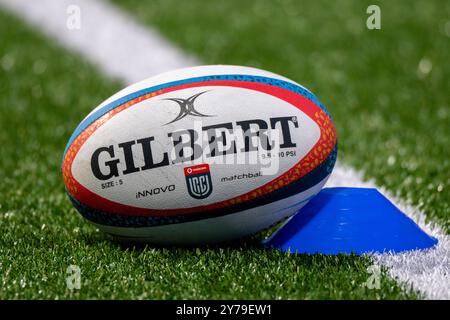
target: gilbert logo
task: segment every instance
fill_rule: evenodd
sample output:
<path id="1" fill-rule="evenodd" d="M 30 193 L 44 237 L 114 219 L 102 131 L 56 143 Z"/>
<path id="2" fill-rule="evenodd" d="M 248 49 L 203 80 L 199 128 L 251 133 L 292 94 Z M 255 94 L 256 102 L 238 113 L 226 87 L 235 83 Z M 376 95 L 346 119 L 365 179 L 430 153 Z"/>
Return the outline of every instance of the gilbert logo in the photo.
<path id="1" fill-rule="evenodd" d="M 192 166 L 184 168 L 184 174 L 186 179 L 187 187 L 190 196 L 196 199 L 203 199 L 207 197 L 211 194 L 212 190 L 212 183 L 210 174 L 209 165 L 207 164 L 202 164 L 200 165 Z"/>
<path id="2" fill-rule="evenodd" d="M 182 119 L 188 115 L 200 117 L 210 117 L 213 115 L 206 115 L 199 112 L 195 109 L 194 102 L 196 98 L 205 93 L 209 91 L 205 91 L 198 93 L 186 99 L 178 98 L 168 98 L 163 100 L 169 100 L 178 103 L 179 107 L 180 107 L 180 111 L 176 118 L 173 120 L 165 124 L 170 124 Z"/>

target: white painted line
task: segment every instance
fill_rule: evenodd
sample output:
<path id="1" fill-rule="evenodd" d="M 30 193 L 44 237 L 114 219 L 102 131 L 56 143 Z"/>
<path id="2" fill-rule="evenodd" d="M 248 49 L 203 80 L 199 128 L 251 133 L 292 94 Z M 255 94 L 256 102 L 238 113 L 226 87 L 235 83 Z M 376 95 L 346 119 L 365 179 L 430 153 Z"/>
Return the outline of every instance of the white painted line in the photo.
<path id="1" fill-rule="evenodd" d="M 152 29 L 137 24 L 133 18 L 123 13 L 106 2 L 96 0 L 0 0 L 0 5 L 25 19 L 42 30 L 68 48 L 80 53 L 93 63 L 98 65 L 105 73 L 118 78 L 128 84 L 168 70 L 195 65 L 195 60 L 187 56 L 161 37 Z M 418 251 L 396 255 L 385 254 L 372 256 L 375 262 L 388 267 L 390 275 L 405 284 L 405 288 L 410 287 L 421 292 L 427 299 L 450 299 L 450 238 L 443 229 L 425 221 L 425 215 L 416 209 L 389 195 L 387 191 L 363 179 L 361 173 L 351 168 L 338 164 L 326 186 L 338 186 L 371 187 L 380 189 L 394 203 L 414 220 L 427 232 L 440 240 L 436 249 L 425 251 Z M 81 8 L 81 30 L 70 30 L 66 28 L 67 7 L 74 4 Z"/>
<path id="2" fill-rule="evenodd" d="M 154 31 L 135 22 L 133 18 L 104 1 L 78 0 L 0 0 L 0 5 L 25 19 L 31 24 L 38 27 L 51 37 L 55 39 L 64 46 L 83 55 L 91 62 L 101 68 L 103 72 L 126 83 L 130 84 L 151 76 L 170 70 L 188 66 L 193 66 L 197 64 L 196 60 L 182 52 Z M 80 29 L 69 29 L 66 24 L 72 13 L 69 6 L 76 5 L 80 10 Z"/>
<path id="3" fill-rule="evenodd" d="M 370 188 L 378 188 L 386 197 L 411 218 L 426 232 L 439 240 L 438 245 L 433 249 L 429 250 L 415 251 L 398 254 L 380 254 L 372 255 L 372 257 L 377 264 L 387 267 L 389 275 L 402 283 L 405 289 L 413 288 L 423 294 L 424 298 L 431 299 L 450 299 L 450 238 L 442 228 L 437 225 L 430 222 L 426 222 L 426 215 L 416 208 L 393 196 L 386 189 L 378 187 L 373 181 L 364 181 L 361 173 L 351 168 L 338 164 L 334 170 L 326 186 L 330 187 L 341 186 L 350 186 Z"/>

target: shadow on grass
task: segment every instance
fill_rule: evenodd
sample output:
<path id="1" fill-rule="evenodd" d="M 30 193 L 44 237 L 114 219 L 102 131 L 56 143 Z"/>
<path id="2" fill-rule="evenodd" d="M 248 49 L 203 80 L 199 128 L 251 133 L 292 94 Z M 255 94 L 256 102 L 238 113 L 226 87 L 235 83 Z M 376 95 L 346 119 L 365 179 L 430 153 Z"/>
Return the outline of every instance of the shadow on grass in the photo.
<path id="1" fill-rule="evenodd" d="M 241 250 L 244 249 L 261 249 L 265 248 L 261 245 L 262 235 L 257 235 L 232 241 L 223 242 L 215 244 L 191 245 L 161 245 L 142 242 L 132 241 L 125 239 L 117 238 L 110 236 L 111 242 L 116 245 L 120 248 L 124 250 L 138 250 L 155 249 L 178 250 L 192 251 L 201 250 L 237 249 Z"/>
<path id="2" fill-rule="evenodd" d="M 265 249 L 261 242 L 277 230 L 284 221 L 279 223 L 257 233 L 243 238 L 222 242 L 215 244 L 181 245 L 161 245 L 143 241 L 117 237 L 103 232 L 89 232 L 83 233 L 78 236 L 79 240 L 90 246 L 94 246 L 106 242 L 112 245 L 116 246 L 122 250 L 129 250 L 142 251 L 148 249 L 182 250 L 186 251 L 207 250 L 231 249 L 240 250 L 265 250 Z"/>

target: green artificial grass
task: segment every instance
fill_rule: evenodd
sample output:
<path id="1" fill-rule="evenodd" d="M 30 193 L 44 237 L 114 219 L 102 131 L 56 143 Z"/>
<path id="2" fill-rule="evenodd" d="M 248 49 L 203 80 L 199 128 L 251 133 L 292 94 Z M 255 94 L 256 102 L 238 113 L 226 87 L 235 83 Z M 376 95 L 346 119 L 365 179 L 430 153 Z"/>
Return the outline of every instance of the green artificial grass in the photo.
<path id="1" fill-rule="evenodd" d="M 445 1 L 302 1 L 288 0 L 266 1 L 254 0 L 246 1 L 238 0 L 216 1 L 192 0 L 188 1 L 168 0 L 147 1 L 115 0 L 114 3 L 128 10 L 144 22 L 156 27 L 167 37 L 184 49 L 197 56 L 206 64 L 232 64 L 254 66 L 284 75 L 304 85 L 315 93 L 332 114 L 337 128 L 339 140 L 339 160 L 364 171 L 366 178 L 374 178 L 378 185 L 384 186 L 397 196 L 416 206 L 450 232 L 450 107 L 449 103 L 450 71 L 450 25 L 449 21 L 450 3 Z M 366 9 L 371 4 L 378 4 L 381 9 L 381 30 L 367 30 L 366 25 Z"/>
<path id="2" fill-rule="evenodd" d="M 115 242 L 84 220 L 71 205 L 65 194 L 60 169 L 62 154 L 68 138 L 78 123 L 90 110 L 119 89 L 120 85 L 100 75 L 97 70 L 73 54 L 59 48 L 32 28 L 0 11 L 0 159 L 0 299 L 168 299 L 205 298 L 256 299 L 270 298 L 311 299 L 415 299 L 418 295 L 403 290 L 396 282 L 382 273 L 380 289 L 369 289 L 363 285 L 370 277 L 366 270 L 371 264 L 370 259 L 353 256 L 290 255 L 272 250 L 263 250 L 258 245 L 261 236 L 230 246 L 188 249 L 125 245 Z M 66 286 L 67 268 L 70 264 L 81 267 L 81 290 L 70 291 Z"/>

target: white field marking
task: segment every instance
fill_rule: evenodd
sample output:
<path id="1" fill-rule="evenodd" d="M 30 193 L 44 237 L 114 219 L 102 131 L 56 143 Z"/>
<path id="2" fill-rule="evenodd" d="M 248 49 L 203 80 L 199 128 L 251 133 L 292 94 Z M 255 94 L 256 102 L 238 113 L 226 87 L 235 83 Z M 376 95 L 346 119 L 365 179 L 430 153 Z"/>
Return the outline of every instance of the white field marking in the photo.
<path id="1" fill-rule="evenodd" d="M 117 78 L 126 84 L 130 84 L 159 73 L 188 66 L 192 66 L 198 64 L 194 58 L 188 56 L 151 29 L 136 23 L 134 19 L 105 1 L 77 0 L 0 0 L 0 5 L 25 19 L 31 24 L 38 27 L 51 37 L 55 39 L 64 46 L 83 55 L 100 68 L 108 75 Z M 70 16 L 67 12 L 69 6 L 79 6 L 81 22 L 80 29 L 70 30 L 66 24 Z"/>
<path id="2" fill-rule="evenodd" d="M 187 56 L 158 35 L 156 31 L 139 25 L 130 17 L 116 9 L 111 5 L 102 1 L 86 0 L 0 0 L 0 5 L 29 21 L 70 49 L 76 50 L 108 74 L 118 78 L 128 84 L 167 70 L 194 65 L 195 60 Z M 364 181 L 362 174 L 352 168 L 337 164 L 327 186 L 344 186 L 377 188 L 410 217 L 424 230 L 439 239 L 437 247 L 431 250 L 410 252 L 402 254 L 392 254 L 372 255 L 374 262 L 387 267 L 391 276 L 403 283 L 406 289 L 412 288 L 421 292 L 426 299 L 450 299 L 450 238 L 443 229 L 436 225 L 425 221 L 425 215 L 417 209 L 392 196 L 385 189 L 377 187 L 373 181 Z M 66 27 L 66 7 L 73 4 L 81 7 L 81 30 L 70 31 Z"/>
<path id="3" fill-rule="evenodd" d="M 393 203 L 417 223 L 425 232 L 437 238 L 439 242 L 435 248 L 428 250 L 418 250 L 397 254 L 374 254 L 370 255 L 377 264 L 387 267 L 390 276 L 400 281 L 405 290 L 413 289 L 418 291 L 423 294 L 424 298 L 431 299 L 450 299 L 450 237 L 441 227 L 436 224 L 426 221 L 426 215 L 416 208 L 395 197 L 383 187 L 379 187 L 372 181 L 364 181 L 362 173 L 338 163 L 335 168 L 326 186 L 328 187 L 345 186 L 372 188 L 377 188 Z"/>

